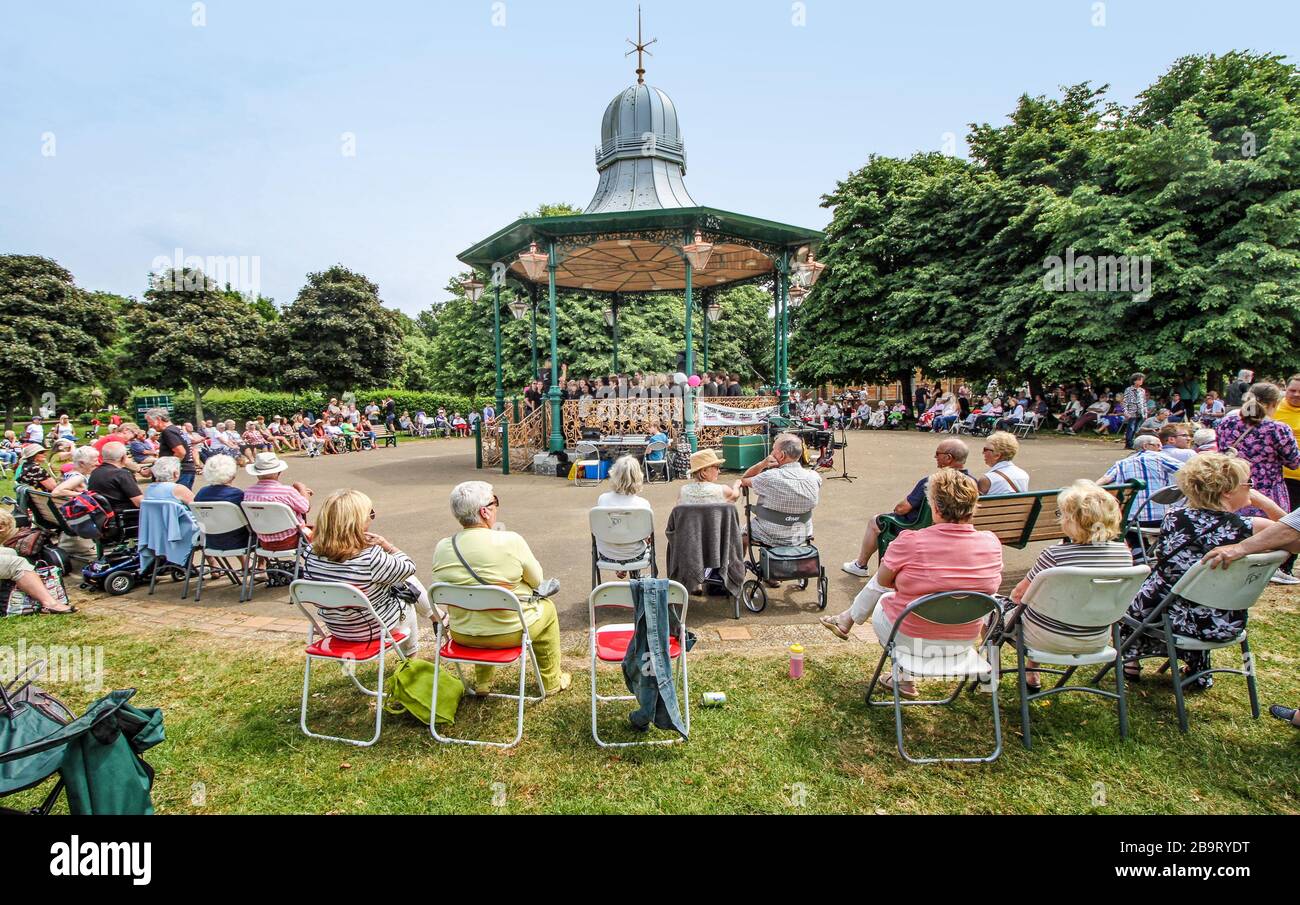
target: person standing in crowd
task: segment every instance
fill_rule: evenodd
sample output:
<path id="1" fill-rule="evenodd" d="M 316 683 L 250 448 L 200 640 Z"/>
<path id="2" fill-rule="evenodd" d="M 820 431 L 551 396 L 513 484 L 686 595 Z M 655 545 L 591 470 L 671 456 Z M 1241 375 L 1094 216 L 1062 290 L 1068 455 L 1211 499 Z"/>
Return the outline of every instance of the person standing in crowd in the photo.
<path id="1" fill-rule="evenodd" d="M 1251 463 L 1254 489 L 1272 500 L 1284 511 L 1290 511 L 1292 507 L 1284 477 L 1284 468 L 1300 468 L 1300 448 L 1291 427 L 1273 418 L 1282 401 L 1282 393 L 1271 383 L 1259 383 L 1252 386 L 1243 399 L 1239 410 L 1222 420 L 1216 429 L 1219 451 L 1223 453 L 1233 453 Z M 1239 513 L 1247 517 L 1264 515 L 1256 507 Z"/>
<path id="2" fill-rule="evenodd" d="M 1125 429 L 1125 447 L 1130 450 L 1134 449 L 1134 439 L 1142 422 L 1147 418 L 1147 393 L 1144 387 L 1145 375 L 1141 373 L 1134 373 L 1130 379 L 1130 384 L 1123 394 L 1123 402 Z"/>
<path id="3" fill-rule="evenodd" d="M 177 483 L 192 491 L 198 467 L 197 449 L 193 447 L 189 433 L 171 422 L 170 414 L 164 408 L 153 408 L 146 413 L 146 420 L 149 426 L 158 432 L 160 456 L 173 456 L 181 462 L 181 468 Z"/>
<path id="4" fill-rule="evenodd" d="M 1240 408 L 1244 402 L 1245 394 L 1249 392 L 1254 378 L 1254 371 L 1244 369 L 1238 372 L 1236 380 L 1230 383 L 1225 392 L 1224 397 L 1227 409 L 1230 412 Z"/>
<path id="5" fill-rule="evenodd" d="M 1291 429 L 1293 435 L 1300 441 L 1300 373 L 1291 377 L 1286 384 L 1284 396 L 1274 413 L 1273 417 Z M 1282 472 L 1289 499 L 1293 506 L 1300 506 L 1300 469 L 1285 467 Z"/>

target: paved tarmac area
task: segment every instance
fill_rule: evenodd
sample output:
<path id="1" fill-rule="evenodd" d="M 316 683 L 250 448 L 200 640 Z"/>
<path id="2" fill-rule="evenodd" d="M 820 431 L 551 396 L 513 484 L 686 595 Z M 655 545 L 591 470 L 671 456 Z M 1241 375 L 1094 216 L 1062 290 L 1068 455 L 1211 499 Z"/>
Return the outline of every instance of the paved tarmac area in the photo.
<path id="1" fill-rule="evenodd" d="M 434 440 L 403 443 L 397 448 L 312 459 L 289 455 L 287 481 L 302 481 L 314 490 L 316 506 L 332 491 L 346 486 L 361 490 L 373 499 L 377 516 L 374 528 L 416 560 L 421 581 L 429 582 L 432 555 L 438 540 L 457 530 L 448 503 L 450 489 L 464 480 L 486 480 L 493 484 L 501 501 L 501 523 L 525 537 L 549 576 L 559 577 L 563 587 L 556 601 L 565 631 L 581 630 L 586 624 L 586 595 L 590 589 L 590 541 L 586 513 L 607 486 L 577 488 L 561 479 L 475 470 L 472 440 Z M 921 432 L 850 432 L 847 467 L 857 481 L 826 480 L 815 518 L 816 542 L 830 578 L 830 612 L 845 608 L 864 582 L 840 571 L 841 563 L 855 556 L 869 517 L 889 510 L 908 493 L 918 479 L 934 469 L 933 452 L 939 437 Z M 1025 441 L 1016 460 L 1031 475 L 1031 490 L 1058 488 L 1080 477 L 1097 479 L 1125 450 L 1116 442 L 1043 436 Z M 287 604 L 287 589 L 258 588 L 253 602 L 240 604 L 231 586 L 208 585 L 201 603 L 179 600 L 179 592 L 164 584 L 152 600 L 195 610 L 195 618 L 239 614 L 261 617 L 299 617 Z M 818 615 L 815 590 L 798 591 L 791 583 L 770 591 L 768 609 L 759 616 L 743 611 L 741 624 L 755 627 L 814 622 Z M 648 485 L 644 494 L 655 509 L 661 565 L 666 565 L 666 542 L 661 532 L 680 489 L 681 483 Z M 730 602 L 722 597 L 693 602 L 690 623 L 720 627 L 732 624 Z M 1022 576 L 1043 545 L 1033 545 L 1025 550 L 1004 549 L 1007 580 Z M 980 438 L 967 438 L 971 447 L 970 470 L 977 475 L 984 473 Z M 241 472 L 237 485 L 247 487 L 253 480 Z"/>

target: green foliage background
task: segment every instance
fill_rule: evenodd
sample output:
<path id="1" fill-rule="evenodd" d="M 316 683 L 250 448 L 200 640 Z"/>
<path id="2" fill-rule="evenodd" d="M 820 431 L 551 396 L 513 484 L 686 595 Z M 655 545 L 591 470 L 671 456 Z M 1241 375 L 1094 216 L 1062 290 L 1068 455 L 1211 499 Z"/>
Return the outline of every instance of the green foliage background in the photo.
<path id="1" fill-rule="evenodd" d="M 820 256 L 829 269 L 803 307 L 794 312 L 790 363 L 802 385 L 910 380 L 912 373 L 1041 384 L 1082 378 L 1111 383 L 1140 368 L 1159 386 L 1198 380 L 1211 388 L 1241 366 L 1275 377 L 1300 369 L 1300 69 L 1275 54 L 1234 52 L 1180 58 L 1128 107 L 1106 100 L 1106 86 L 1067 85 L 1054 97 L 1020 97 L 1005 124 L 971 124 L 968 160 L 926 152 L 904 159 L 874 156 L 822 198 L 832 217 Z M 339 263 L 311 276 L 290 306 L 207 286 L 197 293 L 171 290 L 154 274 L 141 300 L 83 290 L 54 260 L 24 255 L 0 255 L 0 342 L 13 351 L 0 365 L 0 399 L 9 419 L 54 391 L 67 407 L 128 401 L 131 385 L 148 382 L 242 418 L 246 403 L 214 389 L 337 395 L 369 385 L 425 395 L 402 406 L 466 408 L 494 394 L 493 292 L 471 305 L 460 286 L 468 272 L 449 278 L 442 300 L 412 319 L 384 306 L 380 286 Z M 711 330 L 709 369 L 738 373 L 746 383 L 771 380 L 772 331 L 770 286 L 748 285 L 719 292 L 724 316 Z M 625 298 L 620 308 L 619 372 L 671 370 L 684 346 L 684 300 L 680 294 Z M 555 312 L 559 356 L 575 379 L 614 371 L 605 297 L 563 292 Z M 1057 292 L 1044 285 L 1045 261 L 1072 249 L 1077 256 L 1149 256 L 1154 274 L 1149 299 L 1126 292 Z M 501 294 L 503 369 L 506 395 L 521 392 L 533 370 L 531 319 L 513 320 L 507 306 L 524 288 L 508 282 Z M 539 365 L 550 355 L 549 310 L 542 298 L 535 329 Z M 579 212 L 571 205 L 550 202 L 525 215 L 558 216 Z M 702 371 L 703 314 L 697 309 L 694 353 Z M 303 406 L 267 397 L 262 402 L 289 411 Z"/>

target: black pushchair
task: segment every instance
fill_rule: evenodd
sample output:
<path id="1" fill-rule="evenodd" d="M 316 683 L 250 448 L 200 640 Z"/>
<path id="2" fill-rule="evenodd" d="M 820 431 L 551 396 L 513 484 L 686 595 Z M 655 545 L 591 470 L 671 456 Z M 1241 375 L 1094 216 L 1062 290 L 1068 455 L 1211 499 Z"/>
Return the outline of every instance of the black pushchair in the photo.
<path id="1" fill-rule="evenodd" d="M 38 787 L 59 774 L 56 783 L 40 804 L 25 811 L 0 806 L 0 814 L 48 815 L 65 792 L 71 814 L 149 814 L 153 812 L 150 794 L 154 773 L 139 754 L 163 740 L 162 715 L 158 710 L 139 710 L 128 703 L 135 689 L 110 692 L 77 718 L 64 704 L 33 683 L 44 661 L 30 665 L 6 687 L 0 685 L 0 799 Z"/>
<path id="2" fill-rule="evenodd" d="M 813 579 L 817 584 L 819 610 L 824 610 L 828 602 L 828 579 L 817 548 L 811 544 L 812 538 L 807 538 L 808 543 L 785 546 L 769 546 L 754 539 L 752 517 L 780 526 L 808 525 L 811 521 L 812 511 L 794 514 L 777 511 L 752 503 L 749 488 L 745 487 L 746 534 L 749 539 L 745 570 L 757 576 L 746 580 L 742 587 L 741 599 L 748 610 L 754 613 L 761 613 L 768 604 L 766 582 L 796 581 L 799 591 L 805 590 Z"/>

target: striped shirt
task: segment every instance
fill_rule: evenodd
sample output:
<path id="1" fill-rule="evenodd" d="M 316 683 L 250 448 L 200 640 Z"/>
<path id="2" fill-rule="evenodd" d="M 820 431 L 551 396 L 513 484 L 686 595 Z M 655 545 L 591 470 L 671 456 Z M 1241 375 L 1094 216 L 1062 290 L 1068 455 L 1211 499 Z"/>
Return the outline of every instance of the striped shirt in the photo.
<path id="1" fill-rule="evenodd" d="M 310 580 L 348 584 L 358 588 L 370 601 L 380 620 L 391 629 L 404 618 L 405 603 L 396 596 L 395 588 L 405 584 L 418 572 L 415 562 L 404 553 L 387 553 L 377 546 L 371 546 L 350 560 L 338 562 L 325 559 L 308 550 L 302 565 L 302 576 Z M 350 641 L 370 641 L 379 639 L 379 627 L 365 610 L 358 608 L 328 608 L 320 611 L 328 631 L 338 639 Z"/>
<path id="2" fill-rule="evenodd" d="M 1025 577 L 1030 583 L 1043 570 L 1060 567 L 1077 567 L 1101 569 L 1127 568 L 1133 566 L 1132 552 L 1126 544 L 1120 541 L 1112 541 L 1100 544 L 1079 544 L 1066 540 L 1043 551 Z M 1054 634 L 1083 641 L 1102 641 L 1109 632 L 1109 626 L 1080 626 L 1052 619 L 1036 611 L 1031 607 L 1025 607 L 1024 617 L 1043 629 Z"/>
<path id="3" fill-rule="evenodd" d="M 1146 404 L 1147 394 L 1145 388 L 1130 386 L 1124 390 L 1123 398 L 1124 414 L 1129 419 L 1141 417 L 1146 418 Z"/>
<path id="4" fill-rule="evenodd" d="M 1128 517 L 1144 522 L 1162 522 L 1167 507 L 1151 501 L 1150 496 L 1174 483 L 1174 476 L 1183 463 L 1161 452 L 1145 450 L 1116 462 L 1105 474 L 1101 483 L 1110 485 L 1125 483 L 1134 480 L 1141 481 L 1146 485 L 1136 496 Z"/>
<path id="5" fill-rule="evenodd" d="M 310 503 L 306 497 L 293 487 L 279 481 L 276 476 L 260 479 L 244 493 L 244 502 L 269 503 L 284 503 L 298 516 L 299 525 L 305 524 L 304 517 L 310 509 Z M 285 540 L 297 534 L 297 528 L 258 536 L 262 542 L 273 542 Z"/>

